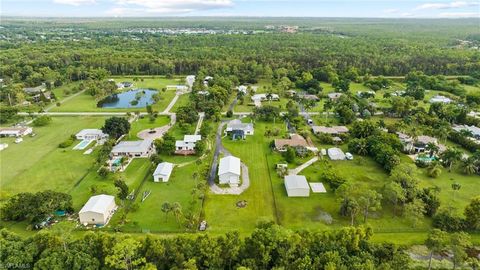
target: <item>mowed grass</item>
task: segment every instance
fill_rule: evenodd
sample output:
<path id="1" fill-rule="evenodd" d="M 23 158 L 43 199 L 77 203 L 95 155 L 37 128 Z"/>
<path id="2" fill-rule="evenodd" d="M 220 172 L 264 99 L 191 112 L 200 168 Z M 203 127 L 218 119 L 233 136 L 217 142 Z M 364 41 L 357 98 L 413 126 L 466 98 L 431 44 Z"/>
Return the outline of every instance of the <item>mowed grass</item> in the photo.
<path id="1" fill-rule="evenodd" d="M 139 119 L 131 124 L 131 128 L 127 138 L 130 140 L 135 140 L 139 139 L 137 136 L 138 133 L 143 130 L 148 129 L 160 127 L 167 125 L 170 123 L 170 117 L 168 116 L 159 116 L 155 118 L 153 122 L 152 122 L 148 116 L 141 116 Z"/>
<path id="2" fill-rule="evenodd" d="M 125 231 L 147 231 L 159 233 L 164 232 L 180 232 L 185 231 L 183 224 L 177 222 L 172 213 L 166 214 L 161 211 L 162 203 L 167 202 L 171 203 L 178 202 L 181 206 L 183 212 L 187 211 L 191 201 L 195 201 L 194 211 L 198 217 L 200 213 L 201 205 L 200 197 L 192 197 L 192 191 L 198 181 L 203 181 L 203 179 L 194 179 L 192 176 L 197 169 L 197 165 L 194 163 L 183 167 L 174 167 L 172 174 L 168 182 L 153 182 L 153 176 L 149 175 L 141 189 L 139 195 L 136 199 L 136 203 L 140 206 L 136 211 L 129 212 L 127 217 L 130 222 L 125 227 Z M 141 202 L 143 191 L 151 191 L 151 194 L 147 197 L 145 201 Z"/>
<path id="3" fill-rule="evenodd" d="M 255 134 L 247 137 L 246 141 L 232 141 L 228 138 L 223 138 L 223 144 L 234 156 L 238 157 L 249 167 L 250 187 L 243 193 L 239 195 L 217 195 L 209 192 L 204 205 L 204 210 L 205 218 L 209 225 L 209 231 L 218 233 L 232 230 L 232 228 L 240 232 L 250 232 L 260 220 L 276 220 L 272 190 L 265 156 L 269 153 L 268 142 L 271 139 L 265 138 L 264 133 L 267 127 L 273 128 L 273 124 L 269 123 L 257 122 L 255 125 Z M 236 203 L 241 200 L 246 200 L 248 205 L 244 208 L 237 208 Z M 284 125 L 283 123 L 274 125 L 282 131 Z"/>
<path id="4" fill-rule="evenodd" d="M 144 178 L 149 172 L 151 165 L 150 161 L 145 158 L 137 158 L 132 160 L 132 161 L 124 172 L 111 173 L 105 178 L 100 177 L 97 172 L 98 167 L 92 167 L 84 178 L 75 186 L 70 190 L 69 194 L 72 195 L 74 208 L 77 212 L 86 203 L 90 196 L 98 194 L 107 194 L 116 196 L 117 190 L 114 185 L 114 180 L 117 178 L 122 178 L 129 187 L 130 191 L 137 190 Z"/>
<path id="5" fill-rule="evenodd" d="M 139 81 L 135 82 L 133 80 L 133 76 L 129 76 L 125 77 L 112 77 L 117 82 L 129 81 L 134 83 L 133 89 L 138 88 L 146 88 L 158 90 L 160 96 L 160 100 L 152 106 L 155 111 L 163 112 L 175 95 L 175 90 L 161 91 L 165 86 L 170 85 L 183 84 L 183 77 L 177 77 L 173 79 L 167 79 L 163 76 L 150 76 L 146 77 L 138 76 Z M 118 108 L 98 108 L 96 99 L 87 93 L 83 93 L 67 101 L 60 106 L 56 106 L 51 109 L 52 112 L 67 112 L 82 111 L 86 112 L 107 111 L 117 112 L 130 111 L 145 111 L 145 108 L 130 108 L 126 109 Z M 61 96 L 63 98 L 63 90 L 53 90 Z M 70 85 L 64 85 L 60 89 L 68 88 Z M 75 83 L 72 83 L 73 86 Z"/>
<path id="6" fill-rule="evenodd" d="M 58 144 L 69 138 L 72 135 L 85 128 L 100 128 L 106 119 L 102 117 L 53 117 L 51 123 L 44 127 L 34 127 L 34 131 L 37 135 L 33 137 L 26 136 L 21 144 L 15 144 L 12 138 L 1 138 L 0 142 L 5 142 L 9 144 L 9 147 L 1 152 L 0 159 L 0 173 L 1 177 L 0 181 L 2 198 L 21 192 L 35 192 L 48 189 L 65 192 L 69 191 L 72 187 L 88 170 L 93 164 L 95 157 L 95 153 L 88 155 L 83 155 L 83 150 L 71 150 L 78 142 L 77 140 L 72 146 L 65 149 L 58 148 Z"/>

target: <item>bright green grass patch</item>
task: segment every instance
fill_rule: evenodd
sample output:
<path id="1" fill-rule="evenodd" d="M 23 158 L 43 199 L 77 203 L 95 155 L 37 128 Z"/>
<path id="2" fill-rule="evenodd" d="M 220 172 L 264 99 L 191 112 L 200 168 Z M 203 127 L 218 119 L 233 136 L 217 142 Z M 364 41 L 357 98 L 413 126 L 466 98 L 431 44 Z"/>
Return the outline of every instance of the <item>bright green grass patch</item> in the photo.
<path id="1" fill-rule="evenodd" d="M 136 121 L 131 124 L 131 128 L 128 136 L 128 140 L 134 140 L 138 139 L 137 134 L 141 131 L 148 129 L 160 127 L 167 125 L 170 123 L 170 117 L 168 116 L 157 116 L 153 122 L 151 122 L 149 117 L 148 116 L 144 116 L 142 117 L 141 117 Z"/>
<path id="2" fill-rule="evenodd" d="M 110 173 L 105 179 L 100 177 L 97 172 L 98 167 L 92 167 L 87 174 L 70 192 L 72 196 L 75 210 L 79 210 L 86 203 L 90 196 L 97 194 L 103 194 L 116 195 L 117 190 L 114 186 L 114 179 L 121 176 L 129 187 L 130 191 L 137 190 L 144 178 L 149 172 L 151 165 L 150 161 L 145 158 L 137 158 L 132 160 L 132 161 L 124 172 Z"/>
<path id="3" fill-rule="evenodd" d="M 58 148 L 58 144 L 67 139 L 72 135 L 85 128 L 98 128 L 103 125 L 105 118 L 101 117 L 85 117 L 53 117 L 51 123 L 47 126 L 34 128 L 35 137 L 26 136 L 21 144 L 14 144 L 12 138 L 1 138 L 0 142 L 5 142 L 9 144 L 9 147 L 1 152 L 0 161 L 0 183 L 2 191 L 2 197 L 20 192 L 34 192 L 49 189 L 66 192 L 84 175 L 91 166 L 95 158 L 95 153 L 88 155 L 83 155 L 84 150 L 71 150 L 78 141 L 74 143 L 71 147 L 64 149 Z"/>
<path id="4" fill-rule="evenodd" d="M 192 176 L 197 169 L 196 163 L 180 168 L 174 167 L 172 174 L 168 182 L 165 183 L 161 182 L 157 183 L 153 182 L 153 176 L 149 175 L 141 190 L 136 200 L 139 206 L 138 210 L 129 213 L 127 217 L 131 222 L 125 226 L 125 230 L 130 231 L 173 232 L 179 232 L 184 231 L 183 224 L 178 224 L 172 213 L 166 214 L 161 211 L 162 203 L 167 202 L 172 203 L 179 202 L 185 212 L 191 200 L 195 201 L 194 211 L 199 214 L 201 206 L 201 200 L 197 197 L 192 197 L 191 191 L 196 185 L 196 181 L 200 181 L 199 179 L 195 180 Z M 152 192 L 143 203 L 141 201 L 141 195 L 147 190 Z"/>
<path id="5" fill-rule="evenodd" d="M 255 125 L 255 134 L 247 137 L 246 141 L 232 141 L 227 138 L 222 139 L 224 146 L 234 155 L 238 157 L 248 166 L 250 179 L 250 186 L 245 192 L 240 195 L 216 195 L 209 192 L 205 202 L 204 207 L 205 218 L 209 225 L 209 231 L 214 232 L 221 232 L 230 231 L 233 227 L 240 232 L 250 232 L 260 220 L 275 220 L 275 214 L 273 197 L 266 160 L 266 156 L 269 152 L 267 141 L 272 140 L 264 137 L 266 127 L 273 128 L 273 124 L 269 123 L 257 122 Z M 237 208 L 236 203 L 241 200 L 246 200 L 248 205 L 244 208 Z M 278 123 L 274 126 L 283 131 L 283 123 Z"/>
<path id="6" fill-rule="evenodd" d="M 175 104 L 170 111 L 171 112 L 176 112 L 178 108 L 183 106 L 187 106 L 189 102 L 189 94 L 184 94 L 180 96 L 179 97 Z"/>

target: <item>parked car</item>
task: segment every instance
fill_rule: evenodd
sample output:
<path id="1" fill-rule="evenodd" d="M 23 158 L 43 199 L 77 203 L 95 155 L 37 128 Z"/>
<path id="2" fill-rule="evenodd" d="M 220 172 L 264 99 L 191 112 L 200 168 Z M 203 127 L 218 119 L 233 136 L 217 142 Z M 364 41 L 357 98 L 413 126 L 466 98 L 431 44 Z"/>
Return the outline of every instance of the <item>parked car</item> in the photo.
<path id="1" fill-rule="evenodd" d="M 353 160 L 353 155 L 351 153 L 347 152 L 346 154 L 345 152 L 345 156 L 347 160 Z"/>

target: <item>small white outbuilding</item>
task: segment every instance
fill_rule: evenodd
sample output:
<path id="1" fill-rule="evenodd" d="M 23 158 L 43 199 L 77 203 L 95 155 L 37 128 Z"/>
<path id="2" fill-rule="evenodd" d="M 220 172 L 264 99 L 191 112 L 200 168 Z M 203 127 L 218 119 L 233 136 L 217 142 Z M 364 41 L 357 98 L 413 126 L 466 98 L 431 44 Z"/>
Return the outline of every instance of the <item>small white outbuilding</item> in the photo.
<path id="1" fill-rule="evenodd" d="M 305 176 L 301 175 L 288 175 L 284 177 L 284 182 L 288 197 L 309 197 L 310 193 L 310 187 L 307 181 Z"/>
<path id="2" fill-rule="evenodd" d="M 219 166 L 218 177 L 219 175 L 219 183 L 222 184 L 229 184 L 232 186 L 238 186 L 240 183 L 240 176 L 241 172 L 240 166 L 241 163 L 239 158 L 232 156 L 227 156 L 225 157 L 220 159 Z"/>
<path id="3" fill-rule="evenodd" d="M 168 182 L 173 169 L 173 164 L 168 162 L 163 162 L 158 164 L 153 174 L 154 182 Z"/>
<path id="4" fill-rule="evenodd" d="M 115 203 L 115 199 L 114 196 L 102 194 L 100 195 L 92 196 L 83 207 L 79 213 L 80 224 L 88 224 L 103 225 L 107 224 L 117 207 Z"/>

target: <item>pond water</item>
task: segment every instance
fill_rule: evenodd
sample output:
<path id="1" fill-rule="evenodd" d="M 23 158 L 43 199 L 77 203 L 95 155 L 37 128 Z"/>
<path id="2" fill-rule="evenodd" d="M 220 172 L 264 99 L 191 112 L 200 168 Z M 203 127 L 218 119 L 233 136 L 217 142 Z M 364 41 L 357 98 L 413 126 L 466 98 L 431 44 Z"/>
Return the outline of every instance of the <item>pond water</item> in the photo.
<path id="1" fill-rule="evenodd" d="M 153 104 L 154 102 L 152 96 L 158 93 L 157 91 L 149 89 L 134 89 L 109 96 L 99 102 L 98 102 L 97 106 L 103 108 L 141 108 L 146 107 L 147 104 Z"/>

